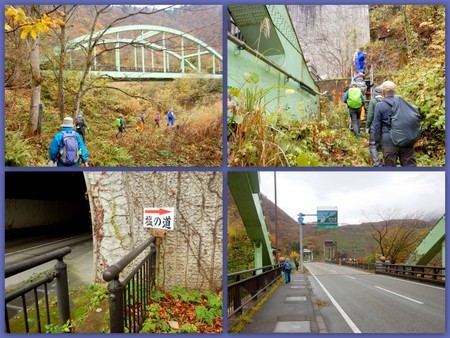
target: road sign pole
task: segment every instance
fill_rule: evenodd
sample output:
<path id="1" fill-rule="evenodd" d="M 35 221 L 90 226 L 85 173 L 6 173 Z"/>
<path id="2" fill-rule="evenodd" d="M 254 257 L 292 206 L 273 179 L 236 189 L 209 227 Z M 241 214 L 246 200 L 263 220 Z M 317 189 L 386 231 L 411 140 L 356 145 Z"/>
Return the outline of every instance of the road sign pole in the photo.
<path id="1" fill-rule="evenodd" d="M 298 218 L 299 226 L 299 249 L 300 261 L 299 263 L 301 272 L 303 273 L 303 243 L 302 229 L 302 225 L 304 218 L 303 219 L 303 214 L 300 213 Z"/>

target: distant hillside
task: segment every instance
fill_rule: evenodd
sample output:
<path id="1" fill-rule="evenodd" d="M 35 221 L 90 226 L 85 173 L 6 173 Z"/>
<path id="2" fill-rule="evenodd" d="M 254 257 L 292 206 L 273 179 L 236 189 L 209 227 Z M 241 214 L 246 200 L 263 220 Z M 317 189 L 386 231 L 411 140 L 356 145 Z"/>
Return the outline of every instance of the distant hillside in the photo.
<path id="1" fill-rule="evenodd" d="M 368 256 L 379 247 L 372 237 L 373 230 L 368 224 L 364 224 L 340 226 L 334 229 L 319 229 L 314 225 L 304 225 L 303 229 L 304 247 L 313 249 L 316 257 L 319 257 L 323 251 L 323 244 L 325 240 L 333 240 L 337 242 L 337 250 L 342 255 L 358 258 Z M 299 224 L 278 207 L 277 215 L 278 221 L 278 246 L 281 251 L 282 255 L 289 254 L 292 250 L 299 251 Z M 265 196 L 261 194 L 262 206 L 272 245 L 274 248 L 276 243 L 275 230 L 275 204 Z M 238 211 L 230 194 L 228 196 L 228 225 L 229 231 L 235 233 L 237 227 L 243 227 Z M 433 223 L 427 222 L 421 222 L 420 228 L 432 227 Z M 415 226 L 416 221 L 411 220 L 411 226 Z M 248 238 L 243 240 L 247 242 L 247 246 L 249 242 Z M 228 246 L 230 249 L 230 242 Z"/>

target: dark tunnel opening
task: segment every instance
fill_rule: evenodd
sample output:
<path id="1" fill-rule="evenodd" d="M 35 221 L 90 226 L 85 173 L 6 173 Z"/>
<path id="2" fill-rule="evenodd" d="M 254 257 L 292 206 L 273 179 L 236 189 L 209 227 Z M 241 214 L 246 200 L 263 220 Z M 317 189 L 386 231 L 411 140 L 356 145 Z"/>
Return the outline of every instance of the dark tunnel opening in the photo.
<path id="1" fill-rule="evenodd" d="M 21 239 L 44 236 L 53 238 L 83 234 L 92 233 L 89 202 L 84 176 L 82 172 L 5 172 L 5 241 L 21 238 Z"/>

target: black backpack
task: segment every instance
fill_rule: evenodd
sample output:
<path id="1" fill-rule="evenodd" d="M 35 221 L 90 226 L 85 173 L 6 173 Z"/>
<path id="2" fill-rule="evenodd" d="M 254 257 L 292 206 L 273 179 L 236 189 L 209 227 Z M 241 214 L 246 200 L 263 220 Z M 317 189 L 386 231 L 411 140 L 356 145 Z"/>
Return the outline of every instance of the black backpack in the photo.
<path id="1" fill-rule="evenodd" d="M 421 134 L 420 113 L 417 107 L 407 102 L 401 96 L 395 96 L 393 100 L 387 99 L 383 100 L 392 107 L 392 111 L 389 115 L 390 125 L 390 136 L 394 145 L 401 147 L 413 145 L 419 138 Z"/>

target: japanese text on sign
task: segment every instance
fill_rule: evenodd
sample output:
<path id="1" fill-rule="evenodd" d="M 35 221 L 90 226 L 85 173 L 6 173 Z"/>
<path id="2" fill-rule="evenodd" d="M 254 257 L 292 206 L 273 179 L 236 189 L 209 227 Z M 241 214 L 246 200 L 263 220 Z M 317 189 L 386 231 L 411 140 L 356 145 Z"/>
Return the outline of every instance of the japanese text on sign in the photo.
<path id="1" fill-rule="evenodd" d="M 153 228 L 165 230 L 174 230 L 174 208 L 169 207 L 165 208 L 158 208 L 144 208 L 144 228 Z"/>

